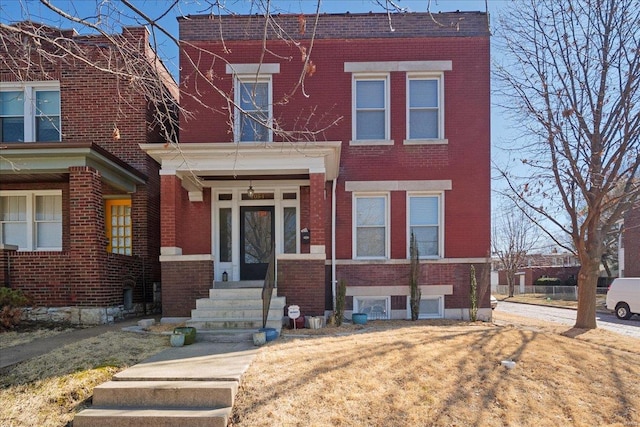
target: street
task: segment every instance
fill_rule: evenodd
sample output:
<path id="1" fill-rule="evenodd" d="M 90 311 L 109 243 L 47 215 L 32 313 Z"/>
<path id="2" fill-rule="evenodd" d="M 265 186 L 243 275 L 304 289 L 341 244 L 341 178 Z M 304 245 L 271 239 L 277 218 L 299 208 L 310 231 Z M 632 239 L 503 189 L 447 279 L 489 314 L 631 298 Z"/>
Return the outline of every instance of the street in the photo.
<path id="1" fill-rule="evenodd" d="M 533 318 L 540 320 L 559 323 L 571 326 L 575 325 L 576 314 L 576 310 L 560 308 L 499 301 L 495 312 L 501 312 Z M 613 313 L 603 313 L 597 312 L 597 327 L 603 329 L 640 339 L 640 317 L 636 315 L 632 316 L 630 320 L 619 320 Z"/>

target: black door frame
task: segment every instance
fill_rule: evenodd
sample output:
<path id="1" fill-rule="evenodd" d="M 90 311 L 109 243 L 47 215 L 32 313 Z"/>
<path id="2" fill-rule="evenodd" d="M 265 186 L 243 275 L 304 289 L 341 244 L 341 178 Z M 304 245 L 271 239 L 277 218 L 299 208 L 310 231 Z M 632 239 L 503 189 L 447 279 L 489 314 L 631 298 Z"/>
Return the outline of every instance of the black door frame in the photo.
<path id="1" fill-rule="evenodd" d="M 275 205 L 248 206 L 240 206 L 240 280 L 264 280 L 268 266 L 268 261 L 265 263 L 249 263 L 245 262 L 245 213 L 252 212 L 266 211 L 270 213 L 271 217 L 271 238 L 268 247 L 273 249 L 274 245 L 275 233 Z M 266 257 L 268 260 L 270 253 Z"/>

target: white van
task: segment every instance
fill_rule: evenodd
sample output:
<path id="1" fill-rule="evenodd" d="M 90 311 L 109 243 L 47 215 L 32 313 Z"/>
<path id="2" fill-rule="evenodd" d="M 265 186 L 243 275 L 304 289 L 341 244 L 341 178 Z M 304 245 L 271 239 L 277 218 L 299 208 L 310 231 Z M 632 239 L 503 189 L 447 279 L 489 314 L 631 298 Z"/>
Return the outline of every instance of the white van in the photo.
<path id="1" fill-rule="evenodd" d="M 628 320 L 634 314 L 640 315 L 640 278 L 616 278 L 609 287 L 606 298 L 606 308 L 615 312 L 616 316 L 620 319 Z"/>

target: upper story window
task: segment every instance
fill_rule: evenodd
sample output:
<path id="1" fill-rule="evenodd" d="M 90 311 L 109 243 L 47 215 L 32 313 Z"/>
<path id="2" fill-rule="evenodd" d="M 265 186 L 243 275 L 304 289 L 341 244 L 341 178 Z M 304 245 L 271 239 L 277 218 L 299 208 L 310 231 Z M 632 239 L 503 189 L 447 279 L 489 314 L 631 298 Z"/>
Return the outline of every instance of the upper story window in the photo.
<path id="1" fill-rule="evenodd" d="M 18 84 L 11 83 L 0 84 L 0 142 L 48 142 L 61 140 L 60 121 L 60 91 L 58 82 L 35 82 Z"/>
<path id="2" fill-rule="evenodd" d="M 272 141 L 272 135 L 271 126 L 272 122 L 271 80 L 270 76 L 258 78 L 251 76 L 247 78 L 240 76 L 236 76 L 235 102 L 237 106 L 236 111 L 236 141 Z"/>
<path id="3" fill-rule="evenodd" d="M 19 250 L 24 251 L 47 250 L 62 250 L 62 193 L 58 190 L 44 190 L 42 191 L 12 191 L 0 192 L 0 240 L 2 244 L 17 245 Z"/>
<path id="4" fill-rule="evenodd" d="M 353 238 L 354 258 L 388 258 L 388 234 L 389 228 L 388 198 L 386 194 L 378 195 L 354 195 L 354 225 Z"/>
<path id="5" fill-rule="evenodd" d="M 354 75 L 353 88 L 353 139 L 357 141 L 370 141 L 374 140 L 381 141 L 390 139 L 389 113 L 388 74 L 382 75 Z"/>
<path id="6" fill-rule="evenodd" d="M 408 140 L 424 140 L 443 139 L 443 124 L 441 78 L 437 76 L 408 75 L 407 84 L 407 128 Z"/>
<path id="7" fill-rule="evenodd" d="M 255 64 L 226 64 L 226 74 L 233 74 L 234 80 L 234 102 L 235 106 L 234 121 L 234 141 L 238 142 L 251 141 L 259 141 L 263 142 L 272 141 L 273 137 L 272 127 L 273 123 L 273 100 L 272 75 L 280 72 L 280 66 L 276 63 L 259 63 Z"/>
<path id="8" fill-rule="evenodd" d="M 441 197 L 438 195 L 408 195 L 408 233 L 407 246 L 409 246 L 411 233 L 415 236 L 418 248 L 420 258 L 427 258 L 442 257 L 442 252 L 443 244 L 441 220 Z M 407 254 L 411 253 L 408 247 Z"/>

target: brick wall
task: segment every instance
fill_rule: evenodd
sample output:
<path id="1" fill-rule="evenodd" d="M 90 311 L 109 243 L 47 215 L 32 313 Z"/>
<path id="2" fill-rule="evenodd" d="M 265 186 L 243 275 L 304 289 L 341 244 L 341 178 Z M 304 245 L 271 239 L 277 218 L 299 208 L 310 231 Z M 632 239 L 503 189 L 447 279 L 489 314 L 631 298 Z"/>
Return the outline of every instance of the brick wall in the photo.
<path id="1" fill-rule="evenodd" d="M 309 316 L 324 315 L 325 305 L 325 260 L 285 260 L 279 259 L 277 265 L 277 287 L 278 296 L 285 296 L 288 304 L 300 305 L 302 315 Z"/>
<path id="2" fill-rule="evenodd" d="M 162 266 L 162 315 L 166 317 L 191 317 L 191 309 L 195 309 L 196 300 L 200 298 L 207 298 L 212 287 L 213 283 L 213 263 L 210 261 L 163 261 Z"/>
<path id="3" fill-rule="evenodd" d="M 367 264 L 338 265 L 336 269 L 337 281 L 344 280 L 349 287 L 398 286 L 409 286 L 409 263 L 397 264 Z M 467 308 L 470 304 L 469 292 L 470 278 L 470 264 L 456 264 L 422 263 L 421 268 L 421 273 L 419 281 L 420 286 L 439 285 L 449 285 L 453 287 L 453 295 L 445 295 L 445 309 L 452 308 Z M 475 264 L 479 293 L 481 297 L 481 307 L 489 307 L 490 286 L 489 275 L 490 264 Z"/>

